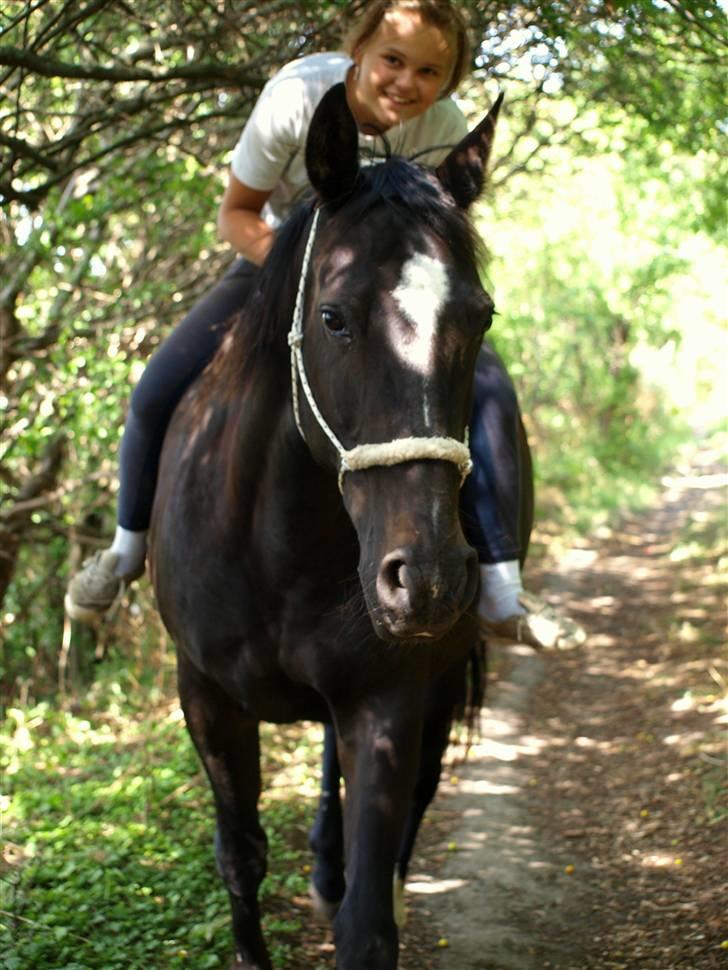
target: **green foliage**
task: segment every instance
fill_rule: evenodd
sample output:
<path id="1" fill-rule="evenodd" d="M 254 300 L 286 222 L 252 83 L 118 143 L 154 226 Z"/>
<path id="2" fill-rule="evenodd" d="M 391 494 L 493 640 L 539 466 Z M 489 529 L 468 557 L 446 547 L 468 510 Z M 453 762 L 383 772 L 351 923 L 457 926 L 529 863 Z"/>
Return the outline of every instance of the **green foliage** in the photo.
<path id="1" fill-rule="evenodd" d="M 476 2 L 468 4 L 485 40 L 479 52 L 477 81 L 491 88 L 494 76 L 506 92 L 509 114 L 517 119 L 521 137 L 515 153 L 507 152 L 514 171 L 544 171 L 553 145 L 570 144 L 578 156 L 595 149 L 625 153 L 667 179 L 689 159 L 693 161 L 689 192 L 690 200 L 683 223 L 725 240 L 728 210 L 724 187 L 728 171 L 728 162 L 724 147 L 726 124 L 724 75 L 728 66 L 728 19 L 725 4 L 717 0 L 633 0 L 623 3 L 598 0 L 494 5 Z M 554 118 L 564 102 L 571 106 L 572 122 L 563 128 L 563 119 Z"/>
<path id="2" fill-rule="evenodd" d="M 46 534 L 42 559 L 28 546 L 19 553 L 18 572 L 24 579 L 24 585 L 11 584 L 3 608 L 3 635 L 0 641 L 0 682 L 12 680 L 21 692 L 26 685 L 55 684 L 57 647 L 61 641 L 63 617 L 57 606 L 63 595 L 63 570 L 67 553 L 66 543 L 62 537 Z M 37 526 L 39 536 L 45 535 L 40 522 Z M 23 622 L 15 622 L 21 616 Z"/>
<path id="3" fill-rule="evenodd" d="M 0 745 L 8 788 L 2 799 L 8 866 L 2 877 L 0 941 L 5 967 L 26 970 L 76 967 L 93 970 L 228 966 L 232 945 L 227 894 L 215 869 L 213 847 L 214 817 L 209 789 L 176 708 L 160 709 L 154 717 L 139 713 L 112 679 L 104 682 L 115 702 L 104 707 L 97 695 L 87 711 L 71 714 L 45 705 L 9 711 Z M 272 955 L 277 966 L 286 967 L 287 937 L 301 928 L 292 900 L 306 891 L 308 857 L 304 835 L 311 821 L 320 747 L 317 732 L 291 734 L 264 732 L 266 786 L 296 765 L 285 798 L 276 798 L 274 786 L 262 800 L 262 819 L 269 838 L 269 873 L 261 890 L 266 932 L 273 935 Z M 136 701 L 150 697 L 142 691 Z"/>
<path id="4" fill-rule="evenodd" d="M 507 186 L 495 199 L 483 231 L 494 255 L 487 272 L 499 311 L 490 338 L 505 358 L 519 393 L 534 446 L 541 513 L 556 514 L 563 524 L 586 530 L 614 510 L 644 500 L 680 440 L 691 433 L 690 420 L 698 405 L 698 382 L 692 383 L 685 348 L 704 347 L 692 364 L 696 379 L 722 340 L 722 319 L 714 286 L 715 268 L 726 271 L 725 254 L 710 243 L 694 248 L 679 222 L 680 199 L 673 201 L 663 182 L 654 176 L 637 178 L 632 166 L 609 155 L 576 162 L 566 153 L 552 160 L 549 179 L 523 193 Z M 716 373 L 705 387 L 703 416 L 715 422 L 720 416 Z M 679 389 L 693 386 L 696 396 L 681 409 Z M 701 268 L 700 258 L 712 260 Z"/>

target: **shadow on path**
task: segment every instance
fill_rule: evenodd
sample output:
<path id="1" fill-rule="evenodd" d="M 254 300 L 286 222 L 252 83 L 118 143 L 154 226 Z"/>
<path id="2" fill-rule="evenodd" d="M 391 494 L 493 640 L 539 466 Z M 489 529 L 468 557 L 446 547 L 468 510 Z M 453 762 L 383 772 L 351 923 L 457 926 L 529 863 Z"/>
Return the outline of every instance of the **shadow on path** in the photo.
<path id="1" fill-rule="evenodd" d="M 691 465 L 664 479 L 660 505 L 600 533 L 530 576 L 552 602 L 562 602 L 589 630 L 588 644 L 577 652 L 536 655 L 527 648 L 510 648 L 499 658 L 505 669 L 484 713 L 480 744 L 472 748 L 467 762 L 450 770 L 459 777 L 442 782 L 430 838 L 425 830 L 422 851 L 408 886 L 414 925 L 405 932 L 401 970 L 548 970 L 706 970 L 728 964 L 724 913 L 728 804 L 725 791 L 728 660 L 725 650 L 725 480 L 712 455 L 698 454 Z M 430 941 L 432 958 L 412 962 L 406 939 L 412 934 Z"/>

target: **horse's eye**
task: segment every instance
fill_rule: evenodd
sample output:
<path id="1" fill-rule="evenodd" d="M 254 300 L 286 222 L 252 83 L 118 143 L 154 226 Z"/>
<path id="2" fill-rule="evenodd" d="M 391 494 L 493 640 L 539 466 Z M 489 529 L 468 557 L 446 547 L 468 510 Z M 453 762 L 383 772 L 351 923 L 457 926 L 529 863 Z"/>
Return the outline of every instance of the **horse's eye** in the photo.
<path id="1" fill-rule="evenodd" d="M 489 330 L 492 324 L 494 315 L 496 314 L 495 306 L 492 300 L 487 294 L 483 293 L 482 298 L 477 300 L 474 307 L 475 318 L 480 320 L 483 331 Z"/>
<path id="2" fill-rule="evenodd" d="M 320 311 L 322 322 L 329 332 L 335 335 L 343 335 L 347 333 L 347 329 L 342 315 L 335 308 L 323 306 Z"/>

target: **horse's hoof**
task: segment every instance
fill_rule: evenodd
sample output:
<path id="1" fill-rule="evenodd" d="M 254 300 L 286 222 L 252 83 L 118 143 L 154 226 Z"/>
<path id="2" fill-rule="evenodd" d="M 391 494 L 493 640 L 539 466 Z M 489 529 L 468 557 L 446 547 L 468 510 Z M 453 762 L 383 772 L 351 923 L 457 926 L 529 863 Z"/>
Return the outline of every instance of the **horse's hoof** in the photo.
<path id="1" fill-rule="evenodd" d="M 341 900 L 332 902 L 325 899 L 318 890 L 312 881 L 309 884 L 309 894 L 312 900 L 315 911 L 329 922 L 333 922 L 341 904 Z"/>
<path id="2" fill-rule="evenodd" d="M 403 880 L 395 873 L 393 884 L 393 913 L 395 923 L 400 930 L 405 926 L 407 919 L 407 915 L 405 899 L 405 885 Z"/>

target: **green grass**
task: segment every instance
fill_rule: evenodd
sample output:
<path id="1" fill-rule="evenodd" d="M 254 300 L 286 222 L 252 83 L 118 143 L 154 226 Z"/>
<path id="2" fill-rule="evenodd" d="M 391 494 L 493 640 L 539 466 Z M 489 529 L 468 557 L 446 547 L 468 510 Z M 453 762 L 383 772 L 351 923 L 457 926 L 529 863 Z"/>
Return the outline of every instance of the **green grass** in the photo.
<path id="1" fill-rule="evenodd" d="M 2 796 L 4 852 L 0 904 L 0 948 L 3 970 L 169 970 L 180 967 L 227 967 L 232 950 L 227 894 L 215 869 L 213 849 L 214 822 L 211 795 L 176 707 L 168 705 L 149 717 L 130 709 L 73 715 L 42 704 L 32 708 L 10 710 L 1 740 L 6 792 Z M 262 802 L 263 823 L 269 838 L 269 874 L 262 887 L 263 908 L 268 910 L 265 928 L 275 966 L 285 967 L 289 950 L 286 940 L 302 929 L 290 900 L 306 891 L 309 858 L 305 839 L 315 805 L 316 771 L 320 750 L 315 729 L 275 732 L 275 745 L 265 763 L 267 793 Z M 272 746 L 272 731 L 264 729 L 264 745 Z"/>

